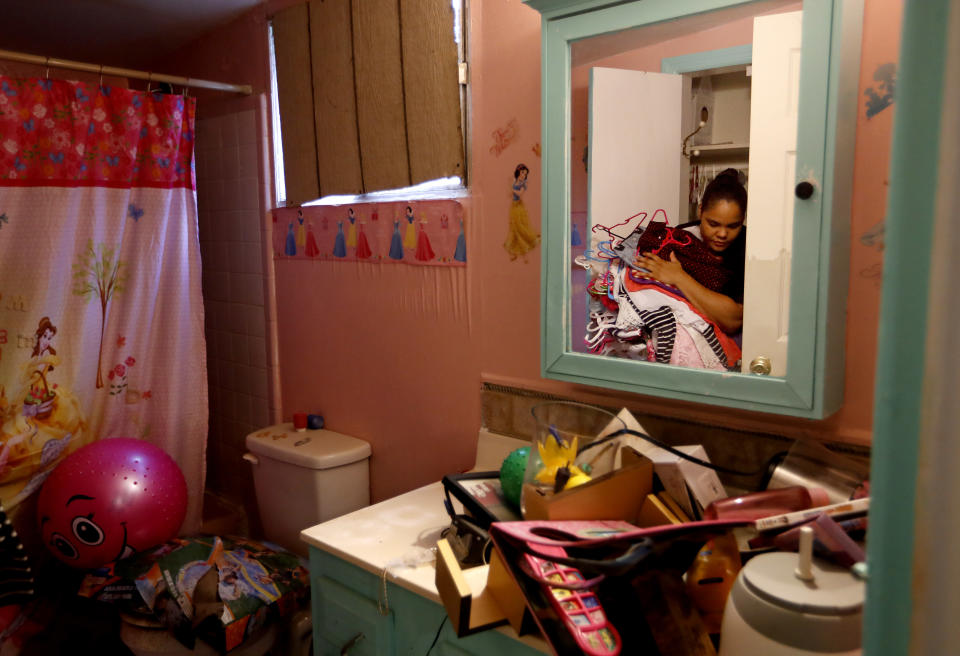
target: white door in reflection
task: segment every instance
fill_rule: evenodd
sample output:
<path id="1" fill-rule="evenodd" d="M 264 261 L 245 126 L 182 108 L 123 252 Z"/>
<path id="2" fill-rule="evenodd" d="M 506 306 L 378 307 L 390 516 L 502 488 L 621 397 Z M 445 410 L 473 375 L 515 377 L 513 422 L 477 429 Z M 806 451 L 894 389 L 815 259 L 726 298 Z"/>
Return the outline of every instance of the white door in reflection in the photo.
<path id="1" fill-rule="evenodd" d="M 621 69 L 596 67 L 591 69 L 590 92 L 588 223 L 591 227 L 590 242 L 592 246 L 610 237 L 598 225 L 611 229 L 620 237 L 626 237 L 643 218 L 665 220 L 672 225 L 678 224 L 680 195 L 681 123 L 683 79 L 680 75 Z"/>
<path id="2" fill-rule="evenodd" d="M 786 375 L 789 315 L 795 169 L 796 159 L 802 12 L 783 13 L 754 19 L 748 195 L 746 259 L 745 268 L 743 333 L 743 372 L 749 372 L 751 364 L 761 357 L 769 359 L 771 376 Z"/>

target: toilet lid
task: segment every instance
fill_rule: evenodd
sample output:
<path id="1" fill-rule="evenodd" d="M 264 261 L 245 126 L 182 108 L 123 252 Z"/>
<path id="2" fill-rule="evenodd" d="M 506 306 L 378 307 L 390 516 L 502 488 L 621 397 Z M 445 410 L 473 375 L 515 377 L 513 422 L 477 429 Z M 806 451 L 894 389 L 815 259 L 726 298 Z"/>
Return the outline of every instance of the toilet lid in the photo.
<path id="1" fill-rule="evenodd" d="M 255 431 L 246 436 L 246 446 L 254 454 L 275 459 L 284 462 L 313 469 L 327 469 L 354 463 L 369 457 L 371 450 L 369 443 L 363 440 L 326 429 L 294 431 L 292 423 L 284 423 Z"/>

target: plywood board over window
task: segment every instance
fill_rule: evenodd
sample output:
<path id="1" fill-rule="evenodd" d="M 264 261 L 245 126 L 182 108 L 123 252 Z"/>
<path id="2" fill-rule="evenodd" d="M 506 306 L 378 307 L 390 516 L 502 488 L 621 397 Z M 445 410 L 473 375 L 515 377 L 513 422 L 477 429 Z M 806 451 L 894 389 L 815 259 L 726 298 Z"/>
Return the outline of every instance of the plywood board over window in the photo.
<path id="1" fill-rule="evenodd" d="M 411 183 L 416 184 L 428 180 L 456 175 L 464 179 L 464 157 L 459 87 L 451 82 L 458 79 L 456 45 L 451 36 L 452 19 L 450 1 L 400 2 L 402 33 L 403 62 L 408 144 L 410 155 Z"/>
<path id="2" fill-rule="evenodd" d="M 464 176 L 464 156 L 453 10 L 449 0 L 314 0 L 283 10 L 274 17 L 275 47 L 278 61 L 298 59 L 309 71 L 311 90 L 309 106 L 304 100 L 303 80 L 278 81 L 285 150 L 287 146 L 286 127 L 289 121 L 299 126 L 309 114 L 313 120 L 318 195 L 361 193 L 402 187 L 441 177 Z M 288 43 L 283 41 L 275 28 L 278 23 L 302 22 L 303 30 Z M 303 31 L 308 34 L 309 46 L 306 57 L 298 43 Z M 285 152 L 284 161 L 286 169 L 299 163 Z M 301 142 L 292 145 L 296 153 L 305 146 Z M 288 193 L 290 199 L 306 200 Z M 294 133 L 306 139 L 302 130 Z M 298 90 L 283 85 L 299 85 Z"/>
<path id="3" fill-rule="evenodd" d="M 278 46 L 276 50 L 276 64 L 277 86 L 282 90 L 278 99 L 282 122 L 282 139 L 286 192 L 289 202 L 298 203 L 319 197 L 314 119 L 312 110 L 313 98 L 311 68 L 303 63 L 310 60 L 310 40 L 308 26 L 308 10 L 306 5 L 297 5 L 274 17 L 273 24 L 274 41 Z"/>
<path id="4" fill-rule="evenodd" d="M 312 65 L 314 81 L 314 113 L 316 121 L 316 139 L 318 170 L 322 195 L 360 193 L 364 190 L 361 172 L 354 71 L 351 0 L 314 0 L 309 3 Z"/>
<path id="5" fill-rule="evenodd" d="M 404 99 L 404 85 L 401 56 L 399 11 L 396 0 L 353 0 L 354 65 L 362 168 L 365 188 L 370 190 L 400 188 L 410 185 Z"/>

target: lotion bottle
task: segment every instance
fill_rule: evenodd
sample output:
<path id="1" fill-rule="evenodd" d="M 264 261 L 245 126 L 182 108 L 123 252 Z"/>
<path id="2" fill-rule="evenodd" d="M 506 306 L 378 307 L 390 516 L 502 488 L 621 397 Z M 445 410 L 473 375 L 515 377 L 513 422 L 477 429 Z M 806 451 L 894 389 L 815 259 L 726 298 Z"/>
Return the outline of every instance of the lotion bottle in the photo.
<path id="1" fill-rule="evenodd" d="M 705 509 L 703 515 L 703 519 L 746 520 L 754 520 L 773 515 L 803 510 L 830 504 L 830 498 L 824 489 L 816 487 L 794 486 L 767 490 L 719 500 L 712 503 Z"/>

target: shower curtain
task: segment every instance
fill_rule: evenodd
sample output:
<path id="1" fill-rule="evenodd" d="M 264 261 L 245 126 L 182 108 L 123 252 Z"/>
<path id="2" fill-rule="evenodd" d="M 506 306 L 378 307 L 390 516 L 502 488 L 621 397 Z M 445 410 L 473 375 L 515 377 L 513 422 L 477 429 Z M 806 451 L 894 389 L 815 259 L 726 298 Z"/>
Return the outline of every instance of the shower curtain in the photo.
<path id="1" fill-rule="evenodd" d="M 165 449 L 176 461 L 186 477 L 190 501 L 182 531 L 195 531 L 200 525 L 208 417 L 206 366 L 193 157 L 194 100 L 177 95 L 162 95 L 61 80 L 0 77 L 0 500 L 6 508 L 26 512 L 48 473 L 72 451 L 97 439 L 123 436 L 143 439 Z"/>

